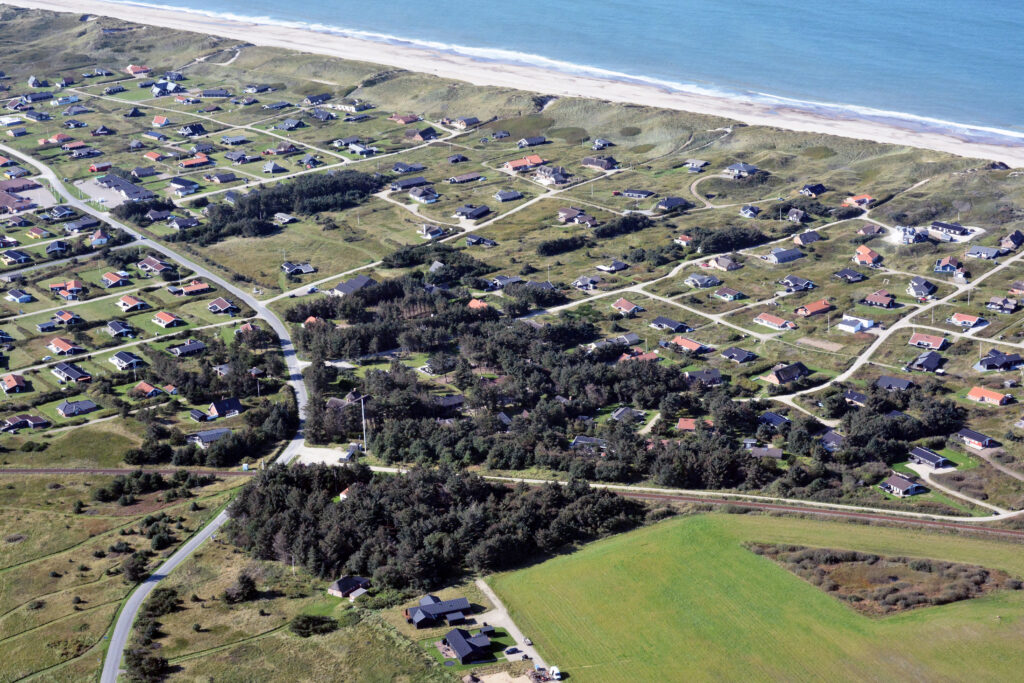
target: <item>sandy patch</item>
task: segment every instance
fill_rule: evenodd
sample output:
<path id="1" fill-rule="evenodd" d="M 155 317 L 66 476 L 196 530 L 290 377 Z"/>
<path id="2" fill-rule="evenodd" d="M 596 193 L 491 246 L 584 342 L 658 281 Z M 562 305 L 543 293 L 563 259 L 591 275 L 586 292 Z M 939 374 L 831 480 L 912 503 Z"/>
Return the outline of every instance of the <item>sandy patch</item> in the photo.
<path id="1" fill-rule="evenodd" d="M 802 337 L 797 340 L 797 343 L 799 343 L 817 348 L 832 352 L 837 352 L 841 351 L 844 345 L 842 344 L 806 337 Z"/>

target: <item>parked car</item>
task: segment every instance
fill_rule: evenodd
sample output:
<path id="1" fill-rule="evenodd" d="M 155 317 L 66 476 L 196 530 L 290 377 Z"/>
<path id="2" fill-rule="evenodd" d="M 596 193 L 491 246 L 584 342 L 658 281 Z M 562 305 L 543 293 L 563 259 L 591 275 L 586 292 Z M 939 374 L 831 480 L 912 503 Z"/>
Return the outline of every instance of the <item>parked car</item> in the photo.
<path id="1" fill-rule="evenodd" d="M 510 647 L 505 650 L 505 654 L 507 655 L 511 655 L 515 654 L 519 652 L 519 649 L 516 647 Z"/>

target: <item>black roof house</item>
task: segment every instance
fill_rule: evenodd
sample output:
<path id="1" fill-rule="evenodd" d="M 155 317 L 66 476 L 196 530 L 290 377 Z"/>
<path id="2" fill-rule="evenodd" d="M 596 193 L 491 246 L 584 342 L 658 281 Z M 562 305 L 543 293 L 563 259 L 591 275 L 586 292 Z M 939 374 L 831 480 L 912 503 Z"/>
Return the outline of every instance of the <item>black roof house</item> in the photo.
<path id="1" fill-rule="evenodd" d="M 919 446 L 915 446 L 909 453 L 909 461 L 935 468 L 947 467 L 950 463 L 947 459 L 934 451 L 930 449 Z"/>
<path id="2" fill-rule="evenodd" d="M 979 371 L 1005 371 L 1017 369 L 1024 361 L 1019 354 L 1015 353 L 1008 354 L 993 348 L 972 367 Z"/>
<path id="3" fill-rule="evenodd" d="M 721 353 L 722 357 L 737 363 L 743 363 L 752 361 L 756 359 L 757 355 L 750 351 L 733 346 L 726 349 Z"/>
<path id="4" fill-rule="evenodd" d="M 878 387 L 887 391 L 906 391 L 915 385 L 909 380 L 884 375 L 879 377 L 875 384 Z"/>
<path id="5" fill-rule="evenodd" d="M 781 384 L 786 384 L 800 379 L 810 374 L 810 370 L 800 361 L 794 363 L 775 368 L 771 373 L 777 380 Z"/>
<path id="6" fill-rule="evenodd" d="M 377 284 L 376 281 L 368 276 L 361 274 L 339 284 L 330 291 L 334 296 L 345 296 L 350 295 L 364 288 Z"/>
<path id="7" fill-rule="evenodd" d="M 452 625 L 464 622 L 466 613 L 471 610 L 471 605 L 465 597 L 443 601 L 433 595 L 427 595 L 420 599 L 418 606 L 406 609 L 404 613 L 408 622 L 419 628 L 430 627 L 442 622 Z"/>
<path id="8" fill-rule="evenodd" d="M 866 277 L 857 271 L 849 268 L 844 268 L 834 274 L 835 277 L 847 283 L 854 283 L 863 281 Z"/>
<path id="9" fill-rule="evenodd" d="M 926 351 L 917 357 L 910 365 L 910 369 L 926 372 L 934 372 L 939 369 L 944 361 L 943 357 L 935 351 Z"/>
<path id="10" fill-rule="evenodd" d="M 674 332 L 686 332 L 691 330 L 690 326 L 689 326 L 684 323 L 662 316 L 658 316 L 651 322 L 649 326 L 658 329 L 666 330 Z"/>
<path id="11" fill-rule="evenodd" d="M 177 357 L 190 355 L 202 352 L 207 348 L 201 340 L 190 339 L 186 342 L 179 345 L 168 347 L 167 351 Z"/>
<path id="12" fill-rule="evenodd" d="M 451 648 L 461 665 L 475 661 L 493 658 L 490 651 L 491 643 L 490 639 L 484 632 L 473 635 L 463 629 L 453 629 L 443 638 L 443 643 Z"/>
<path id="13" fill-rule="evenodd" d="M 783 416 L 770 411 L 767 411 L 759 417 L 759 422 L 766 424 L 776 429 L 782 427 L 783 425 L 790 424 L 790 420 Z"/>
<path id="14" fill-rule="evenodd" d="M 984 434 L 968 428 L 962 428 L 956 434 L 957 437 L 968 445 L 978 448 L 987 448 L 999 445 L 999 442 L 991 437 Z"/>
<path id="15" fill-rule="evenodd" d="M 236 396 L 231 398 L 216 400 L 210 404 L 209 414 L 213 417 L 229 417 L 242 411 L 243 407 L 240 401 Z"/>

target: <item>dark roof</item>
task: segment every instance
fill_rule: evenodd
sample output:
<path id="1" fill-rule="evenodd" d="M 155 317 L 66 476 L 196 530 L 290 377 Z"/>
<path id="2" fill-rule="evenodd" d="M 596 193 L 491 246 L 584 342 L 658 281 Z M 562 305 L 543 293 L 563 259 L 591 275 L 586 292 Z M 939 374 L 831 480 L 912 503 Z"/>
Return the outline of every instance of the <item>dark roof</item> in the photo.
<path id="1" fill-rule="evenodd" d="M 344 593 L 350 592 L 359 588 L 368 586 L 370 583 L 370 579 L 357 576 L 343 576 L 330 585 L 329 589 L 338 591 Z"/>
<path id="2" fill-rule="evenodd" d="M 570 448 L 589 447 L 593 446 L 602 449 L 606 448 L 607 444 L 606 440 L 594 437 L 583 435 L 576 435 L 570 444 Z"/>
<path id="3" fill-rule="evenodd" d="M 776 413 L 769 411 L 767 411 L 760 416 L 759 421 L 774 427 L 778 427 L 790 423 L 789 419 Z"/>
<path id="4" fill-rule="evenodd" d="M 142 358 L 135 354 L 127 351 L 117 351 L 112 357 L 124 363 L 140 363 L 144 362 Z M 107 325 L 110 326 L 116 323 L 120 325 L 117 321 L 113 321 Z"/>
<path id="5" fill-rule="evenodd" d="M 657 207 L 659 210 L 668 211 L 678 208 L 689 208 L 692 204 L 685 199 L 680 197 L 665 197 L 658 203 Z"/>
<path id="6" fill-rule="evenodd" d="M 707 386 L 711 386 L 719 384 L 723 381 L 720 371 L 714 368 L 705 368 L 700 370 L 686 372 L 685 376 L 687 380 Z"/>
<path id="7" fill-rule="evenodd" d="M 797 248 L 775 248 L 770 251 L 769 257 L 773 258 L 779 263 L 795 260 L 804 256 L 803 252 Z"/>
<path id="8" fill-rule="evenodd" d="M 463 597 L 442 601 L 435 596 L 429 595 L 421 599 L 418 607 L 409 611 L 419 610 L 423 612 L 427 617 L 435 619 L 456 612 L 467 612 L 471 610 L 471 605 L 467 599 Z"/>
<path id="9" fill-rule="evenodd" d="M 190 435 L 187 438 L 188 442 L 206 444 L 212 443 L 230 435 L 232 430 L 227 428 L 217 428 L 215 429 L 203 430 Z"/>
<path id="10" fill-rule="evenodd" d="M 834 274 L 834 276 L 847 282 L 859 282 L 867 278 L 857 271 L 849 268 L 844 268 Z"/>
<path id="11" fill-rule="evenodd" d="M 827 448 L 837 449 L 842 447 L 845 440 L 845 437 L 831 429 L 821 436 L 821 443 Z"/>
<path id="12" fill-rule="evenodd" d="M 398 191 L 407 190 L 412 188 L 429 184 L 427 180 L 422 176 L 415 176 L 417 177 L 399 179 L 391 183 L 391 190 Z"/>
<path id="13" fill-rule="evenodd" d="M 757 355 L 751 351 L 734 346 L 726 349 L 721 353 L 722 356 L 730 360 L 740 363 L 748 362 L 757 358 Z"/>
<path id="14" fill-rule="evenodd" d="M 772 372 L 780 383 L 787 383 L 801 378 L 810 374 L 808 368 L 801 362 L 796 362 L 772 371 Z"/>
<path id="15" fill-rule="evenodd" d="M 919 446 L 915 446 L 910 452 L 910 457 L 924 463 L 934 467 L 938 467 L 949 462 L 946 458 L 935 452 L 930 449 Z"/>
<path id="16" fill-rule="evenodd" d="M 933 372 L 940 367 L 944 359 L 941 355 L 934 351 L 928 351 L 918 356 L 913 362 L 912 365 L 913 368 L 929 372 Z"/>
<path id="17" fill-rule="evenodd" d="M 447 633 L 444 640 L 447 644 L 454 652 L 459 661 L 464 663 L 469 659 L 484 654 L 488 654 L 490 645 L 490 640 L 488 636 L 482 633 L 471 637 L 469 632 L 463 629 L 454 629 Z"/>
<path id="18" fill-rule="evenodd" d="M 863 393 L 850 389 L 847 389 L 843 395 L 844 399 L 855 402 L 859 403 L 863 403 L 867 401 L 867 395 Z"/>
<path id="19" fill-rule="evenodd" d="M 996 443 L 996 440 L 982 433 L 966 428 L 962 428 L 957 432 L 957 436 L 965 440 L 972 440 L 981 442 L 984 444 L 990 442 Z"/>
<path id="20" fill-rule="evenodd" d="M 86 372 L 74 364 L 66 362 L 60 362 L 54 365 L 53 370 L 73 381 L 90 377 L 89 373 Z"/>
<path id="21" fill-rule="evenodd" d="M 687 325 L 681 322 L 662 316 L 657 316 L 650 324 L 653 326 L 659 326 L 667 328 L 673 331 L 680 331 L 685 329 L 689 329 Z"/>
<path id="22" fill-rule="evenodd" d="M 793 274 L 789 274 L 780 280 L 780 283 L 790 287 L 797 287 L 801 288 L 806 287 L 812 283 L 810 280 Z"/>
<path id="23" fill-rule="evenodd" d="M 240 401 L 237 397 L 232 397 L 230 398 L 217 400 L 212 402 L 210 408 L 211 412 L 214 412 L 219 415 L 223 415 L 229 412 L 235 411 L 240 412 L 242 409 L 242 405 Z"/>
<path id="24" fill-rule="evenodd" d="M 206 348 L 205 344 L 200 340 L 190 339 L 185 343 L 175 346 L 169 347 L 167 350 L 174 355 L 178 356 L 201 352 Z"/>
<path id="25" fill-rule="evenodd" d="M 920 487 L 920 485 L 903 476 L 898 474 L 894 474 L 882 482 L 882 486 L 888 488 L 903 492 L 908 491 L 916 487 Z"/>
<path id="26" fill-rule="evenodd" d="M 97 410 L 99 406 L 91 400 L 87 399 L 75 401 L 64 400 L 57 406 L 57 410 L 65 416 L 79 415 Z"/>
<path id="27" fill-rule="evenodd" d="M 981 369 L 986 370 L 1001 370 L 1012 369 L 1018 366 L 1024 361 L 1018 353 L 1007 354 L 993 347 L 985 356 L 980 359 L 976 365 Z"/>
<path id="28" fill-rule="evenodd" d="M 936 286 L 925 278 L 918 276 L 914 276 L 910 282 L 910 287 L 916 290 L 929 294 L 936 290 Z"/>
<path id="29" fill-rule="evenodd" d="M 442 408 L 457 408 L 462 406 L 465 400 L 462 395 L 454 394 L 453 395 L 435 396 L 432 400 L 433 404 Z"/>
<path id="30" fill-rule="evenodd" d="M 117 334 L 134 331 L 132 327 L 124 322 L 115 320 L 107 323 L 107 329 L 111 332 Z"/>
<path id="31" fill-rule="evenodd" d="M 909 389 L 913 386 L 913 382 L 909 380 L 883 375 L 876 380 L 875 385 L 880 388 L 891 391 L 893 390 L 902 391 Z"/>
<path id="32" fill-rule="evenodd" d="M 341 283 L 334 287 L 334 290 L 344 295 L 349 295 L 364 288 L 377 284 L 376 281 L 368 276 L 360 274 L 347 281 Z"/>
<path id="33" fill-rule="evenodd" d="M 465 205 L 456 210 L 456 215 L 469 219 L 475 220 L 485 215 L 491 211 L 486 205 L 477 206 L 469 205 Z"/>

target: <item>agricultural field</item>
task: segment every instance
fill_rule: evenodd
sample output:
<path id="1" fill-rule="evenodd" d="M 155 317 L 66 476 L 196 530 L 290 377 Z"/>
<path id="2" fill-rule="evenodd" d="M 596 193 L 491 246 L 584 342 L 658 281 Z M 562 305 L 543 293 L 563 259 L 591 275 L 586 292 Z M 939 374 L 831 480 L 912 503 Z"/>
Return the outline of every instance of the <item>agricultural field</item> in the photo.
<path id="1" fill-rule="evenodd" d="M 747 543 L 782 543 L 975 564 L 1021 577 L 1024 567 L 1017 544 L 905 530 L 762 516 L 708 514 L 675 519 L 587 546 L 576 553 L 489 579 L 523 632 L 534 641 L 547 661 L 581 681 L 657 680 L 662 678 L 787 680 L 804 679 L 862 680 L 889 677 L 897 670 L 921 678 L 972 678 L 982 671 L 994 680 L 1014 677 L 1016 643 L 1024 632 L 1024 593 L 1000 589 L 978 598 L 944 606 L 927 606 L 885 617 L 869 617 L 743 546 Z M 609 609 L 615 600 L 629 601 L 629 609 Z M 614 598 L 607 590 L 616 585 Z"/>

